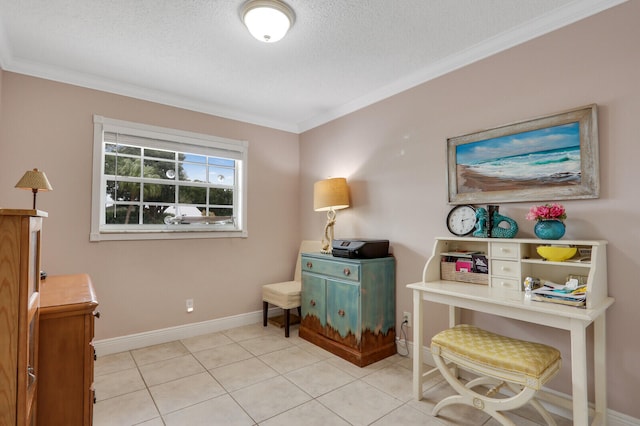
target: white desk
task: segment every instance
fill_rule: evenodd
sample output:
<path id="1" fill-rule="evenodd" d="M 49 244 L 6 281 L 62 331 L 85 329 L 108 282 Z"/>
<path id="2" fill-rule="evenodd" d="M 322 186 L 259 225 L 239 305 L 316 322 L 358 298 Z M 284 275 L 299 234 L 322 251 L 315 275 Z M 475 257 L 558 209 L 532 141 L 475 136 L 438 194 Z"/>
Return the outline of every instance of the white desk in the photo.
<path id="1" fill-rule="evenodd" d="M 449 322 L 451 327 L 459 323 L 459 308 L 467 309 L 539 324 L 570 331 L 571 341 L 572 387 L 572 404 L 574 425 L 587 425 L 589 413 L 587 390 L 587 358 L 586 329 L 593 321 L 594 325 L 594 364 L 595 410 L 593 424 L 606 425 L 607 419 L 606 382 L 606 362 L 605 358 L 606 346 L 605 313 L 607 308 L 613 304 L 614 298 L 607 297 L 596 306 L 589 309 L 525 300 L 523 292 L 502 289 L 488 286 L 448 281 L 434 281 L 426 283 L 422 282 L 407 285 L 413 292 L 414 323 L 413 328 L 413 394 L 416 399 L 422 399 L 422 384 L 435 370 L 425 373 L 423 361 L 424 318 L 423 301 L 427 301 L 449 305 Z"/>

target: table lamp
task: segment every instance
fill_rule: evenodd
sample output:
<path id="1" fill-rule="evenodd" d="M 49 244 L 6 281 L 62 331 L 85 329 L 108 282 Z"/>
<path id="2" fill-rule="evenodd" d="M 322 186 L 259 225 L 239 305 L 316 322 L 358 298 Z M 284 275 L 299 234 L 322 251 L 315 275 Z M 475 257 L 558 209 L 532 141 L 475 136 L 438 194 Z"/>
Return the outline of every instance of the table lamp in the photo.
<path id="1" fill-rule="evenodd" d="M 27 171 L 15 186 L 16 188 L 32 190 L 33 194 L 33 209 L 36 210 L 36 196 L 38 191 L 49 191 L 53 189 L 48 180 L 44 172 L 40 171 L 36 168 L 32 170 Z"/>
<path id="2" fill-rule="evenodd" d="M 336 213 L 335 210 L 343 209 L 349 207 L 349 189 L 345 178 L 331 178 L 325 180 L 319 181 L 314 184 L 314 211 L 327 211 L 327 222 L 325 226 L 324 233 L 322 240 L 322 253 L 331 254 Z"/>

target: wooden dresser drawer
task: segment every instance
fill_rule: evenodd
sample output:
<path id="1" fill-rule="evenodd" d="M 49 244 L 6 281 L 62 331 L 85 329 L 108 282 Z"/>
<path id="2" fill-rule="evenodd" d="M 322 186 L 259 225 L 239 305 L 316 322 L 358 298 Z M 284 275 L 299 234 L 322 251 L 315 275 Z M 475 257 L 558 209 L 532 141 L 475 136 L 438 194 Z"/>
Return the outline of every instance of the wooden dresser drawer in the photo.
<path id="1" fill-rule="evenodd" d="M 356 281 L 356 282 L 360 280 L 360 264 L 354 263 L 336 261 L 332 256 L 331 258 L 326 260 L 314 258 L 313 259 L 309 258 L 304 259 L 302 263 L 302 271 L 311 272 L 326 276 L 333 277 L 345 280 Z"/>
<path id="2" fill-rule="evenodd" d="M 491 242 L 490 244 L 491 248 L 491 252 L 490 257 L 496 259 L 519 259 L 519 243 Z"/>
<path id="3" fill-rule="evenodd" d="M 492 276 L 511 277 L 515 278 L 520 279 L 520 266 L 519 262 L 499 260 L 491 260 L 491 272 L 490 270 Z"/>
<path id="4" fill-rule="evenodd" d="M 92 425 L 93 406 L 94 400 L 93 379 L 95 355 L 93 344 L 94 330 L 98 304 L 92 282 L 87 274 L 49 276 L 41 285 L 39 352 L 40 371 L 39 380 L 37 412 L 37 424 L 46 426 L 53 425 L 69 425 L 88 426 Z"/>

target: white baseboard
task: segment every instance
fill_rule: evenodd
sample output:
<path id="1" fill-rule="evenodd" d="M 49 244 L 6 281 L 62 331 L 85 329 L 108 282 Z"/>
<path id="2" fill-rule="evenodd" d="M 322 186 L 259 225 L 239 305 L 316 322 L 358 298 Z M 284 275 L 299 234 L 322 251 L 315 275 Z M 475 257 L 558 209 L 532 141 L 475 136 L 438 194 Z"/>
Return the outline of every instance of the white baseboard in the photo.
<path id="1" fill-rule="evenodd" d="M 607 424 L 610 426 L 640 426 L 640 419 L 635 418 L 609 409 L 607 411 Z M 398 353 L 403 354 L 407 353 L 407 347 L 408 349 L 408 357 L 413 358 L 413 342 L 400 339 L 396 339 L 396 345 Z M 549 412 L 570 419 L 572 418 L 572 413 L 569 411 L 542 401 L 541 402 Z M 429 348 L 423 346 L 423 360 L 426 364 L 434 366 L 435 364 Z M 561 398 L 570 399 L 571 396 L 551 389 L 543 388 L 546 392 L 556 395 Z M 466 378 L 464 372 L 460 375 L 464 378 Z M 591 402 L 590 404 L 593 409 L 593 405 Z"/>
<path id="2" fill-rule="evenodd" d="M 93 341 L 98 356 L 102 356 L 169 342 L 205 334 L 222 331 L 233 328 L 257 323 L 262 321 L 262 311 L 257 311 L 249 313 L 189 324 L 112 338 Z"/>

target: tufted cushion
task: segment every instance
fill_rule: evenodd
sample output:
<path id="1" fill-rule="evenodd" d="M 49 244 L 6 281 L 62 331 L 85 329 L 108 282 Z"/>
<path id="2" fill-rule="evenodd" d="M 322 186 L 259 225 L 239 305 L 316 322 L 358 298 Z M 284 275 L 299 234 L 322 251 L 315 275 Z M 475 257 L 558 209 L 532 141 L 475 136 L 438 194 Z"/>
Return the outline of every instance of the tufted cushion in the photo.
<path id="1" fill-rule="evenodd" d="M 434 336 L 431 343 L 432 352 L 452 361 L 462 367 L 467 367 L 474 371 L 533 388 L 538 389 L 560 369 L 561 354 L 557 349 L 543 344 L 530 342 L 511 338 L 495 334 L 470 325 L 461 324 L 441 332 Z"/>
<path id="2" fill-rule="evenodd" d="M 301 302 L 301 281 L 289 281 L 279 283 L 263 285 L 263 301 L 267 302 L 285 309 L 291 309 L 300 306 Z"/>

